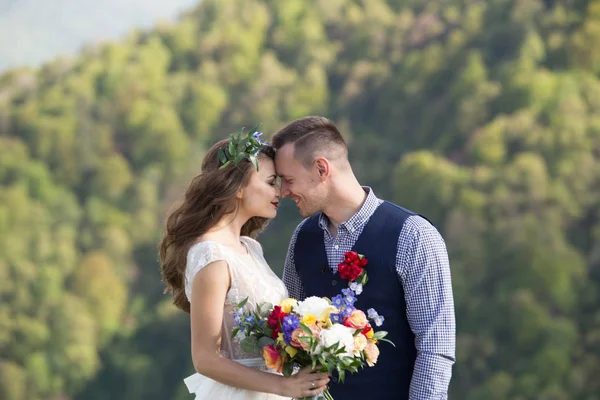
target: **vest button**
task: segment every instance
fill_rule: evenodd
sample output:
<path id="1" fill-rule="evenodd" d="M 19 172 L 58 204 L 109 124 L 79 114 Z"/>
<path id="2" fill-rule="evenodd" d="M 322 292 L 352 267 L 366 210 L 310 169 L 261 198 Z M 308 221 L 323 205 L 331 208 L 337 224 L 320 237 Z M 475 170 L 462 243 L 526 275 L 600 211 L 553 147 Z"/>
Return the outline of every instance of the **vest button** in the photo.
<path id="1" fill-rule="evenodd" d="M 333 280 L 332 283 L 333 286 L 336 286 L 337 285 L 337 281 L 335 280 Z"/>

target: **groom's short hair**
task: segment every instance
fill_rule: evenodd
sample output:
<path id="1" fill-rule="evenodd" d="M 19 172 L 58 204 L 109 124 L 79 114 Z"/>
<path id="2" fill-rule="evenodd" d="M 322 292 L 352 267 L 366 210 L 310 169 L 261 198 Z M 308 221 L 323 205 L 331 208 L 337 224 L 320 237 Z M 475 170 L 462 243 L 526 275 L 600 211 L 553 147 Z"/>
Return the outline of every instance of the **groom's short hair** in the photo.
<path id="1" fill-rule="evenodd" d="M 308 167 L 310 167 L 316 157 L 322 155 L 332 160 L 339 159 L 347 160 L 348 155 L 348 151 L 346 143 L 343 137 L 333 122 L 324 117 L 316 116 L 307 116 L 291 122 L 276 132 L 273 136 L 271 141 L 273 147 L 277 150 L 290 143 L 294 144 L 294 157 Z"/>

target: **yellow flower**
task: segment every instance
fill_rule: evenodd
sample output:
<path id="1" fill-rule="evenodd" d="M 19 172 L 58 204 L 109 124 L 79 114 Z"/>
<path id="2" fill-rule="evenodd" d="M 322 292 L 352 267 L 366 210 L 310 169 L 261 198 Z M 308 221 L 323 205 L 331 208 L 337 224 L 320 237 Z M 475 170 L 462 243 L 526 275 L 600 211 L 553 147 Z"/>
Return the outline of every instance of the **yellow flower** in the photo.
<path id="1" fill-rule="evenodd" d="M 374 334 L 374 333 L 373 329 L 371 329 L 366 333 L 366 337 L 369 339 L 373 338 Z"/>
<path id="2" fill-rule="evenodd" d="M 319 319 L 322 321 L 327 321 L 329 318 L 331 313 L 336 313 L 339 311 L 338 310 L 335 306 L 331 305 L 324 309 Z"/>
<path id="3" fill-rule="evenodd" d="M 280 332 L 279 331 L 278 336 L 276 340 L 276 343 L 280 345 L 284 344 L 284 336 L 282 332 Z"/>
<path id="4" fill-rule="evenodd" d="M 293 347 L 288 345 L 289 346 L 286 346 L 285 350 L 292 358 L 296 355 L 298 351 L 297 349 Z"/>
<path id="5" fill-rule="evenodd" d="M 315 316 L 312 314 L 307 314 L 303 316 L 301 321 L 303 324 L 308 325 L 315 324 L 316 322 L 316 316 Z"/>
<path id="6" fill-rule="evenodd" d="M 291 298 L 287 298 L 280 302 L 280 304 L 279 304 L 281 308 L 284 313 L 289 314 L 293 308 L 297 307 L 298 304 L 296 299 Z"/>

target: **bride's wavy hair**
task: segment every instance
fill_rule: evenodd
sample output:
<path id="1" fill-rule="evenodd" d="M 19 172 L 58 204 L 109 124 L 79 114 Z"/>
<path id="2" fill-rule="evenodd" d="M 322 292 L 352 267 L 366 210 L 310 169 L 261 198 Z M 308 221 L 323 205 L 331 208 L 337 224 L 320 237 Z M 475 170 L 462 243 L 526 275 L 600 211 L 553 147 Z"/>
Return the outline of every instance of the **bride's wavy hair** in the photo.
<path id="1" fill-rule="evenodd" d="M 255 167 L 249 160 L 244 160 L 236 166 L 232 164 L 222 168 L 219 158 L 219 149 L 225 150 L 228 145 L 228 140 L 222 140 L 215 144 L 207 153 L 202 163 L 201 173 L 192 180 L 187 189 L 182 203 L 167 217 L 164 235 L 159 246 L 159 254 L 162 279 L 166 286 L 165 293 L 170 292 L 173 298 L 173 303 L 184 312 L 190 313 L 190 305 L 185 293 L 185 274 L 188 250 L 195 243 L 197 239 L 220 221 L 226 215 L 237 211 L 237 202 L 236 193 L 248 185 L 251 176 Z M 269 220 L 261 217 L 253 217 L 242 227 L 241 235 L 248 236 L 255 238 L 266 226 Z M 262 145 L 258 154 L 258 158 L 269 158 L 273 160 L 275 156 L 275 150 L 269 145 Z"/>

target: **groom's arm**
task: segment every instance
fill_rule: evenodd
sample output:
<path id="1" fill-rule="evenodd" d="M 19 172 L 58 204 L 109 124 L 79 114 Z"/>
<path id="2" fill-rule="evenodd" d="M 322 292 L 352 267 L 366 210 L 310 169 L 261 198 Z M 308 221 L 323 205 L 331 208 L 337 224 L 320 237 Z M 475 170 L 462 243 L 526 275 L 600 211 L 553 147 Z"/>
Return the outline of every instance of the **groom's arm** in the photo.
<path id="1" fill-rule="evenodd" d="M 295 245 L 298 233 L 302 225 L 302 222 L 296 229 L 291 239 L 283 270 L 283 281 L 287 289 L 288 289 L 289 297 L 304 301 L 305 296 L 304 289 L 300 278 L 296 270 L 294 258 Z"/>
<path id="2" fill-rule="evenodd" d="M 452 373 L 452 366 L 455 361 L 455 315 L 449 262 L 446 247 L 443 239 L 437 230 L 423 218 L 416 216 L 407 218 L 399 242 L 397 265 L 398 273 L 404 288 L 408 321 L 415 336 L 415 344 L 417 355 L 409 395 L 409 400 L 446 400 L 448 395 L 448 388 Z"/>

